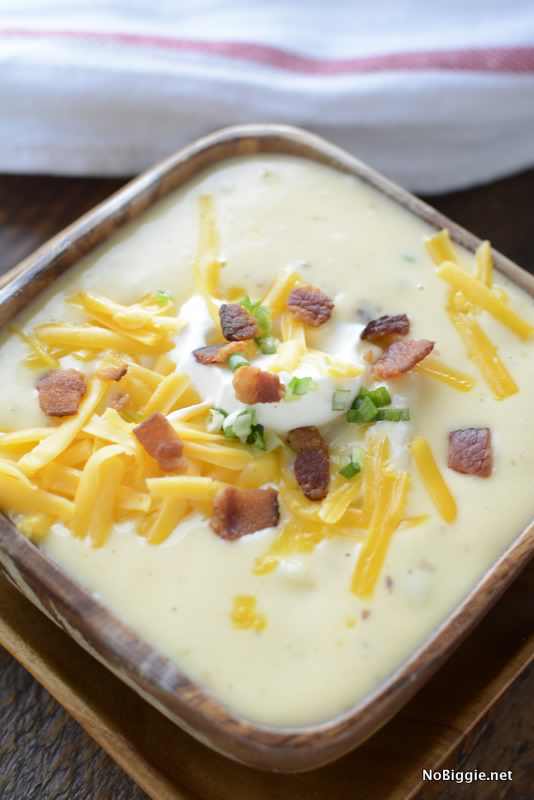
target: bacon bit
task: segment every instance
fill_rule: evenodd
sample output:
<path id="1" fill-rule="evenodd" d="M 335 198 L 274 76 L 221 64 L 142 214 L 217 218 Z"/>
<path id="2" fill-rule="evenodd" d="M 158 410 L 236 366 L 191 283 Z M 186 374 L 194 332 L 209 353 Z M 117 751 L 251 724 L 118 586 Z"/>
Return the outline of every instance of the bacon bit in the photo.
<path id="1" fill-rule="evenodd" d="M 259 332 L 257 322 L 253 316 L 241 305 L 237 304 L 224 304 L 220 306 L 219 313 L 221 326 L 224 338 L 231 342 L 249 340 L 258 336 Z"/>
<path id="2" fill-rule="evenodd" d="M 294 471 L 296 479 L 305 496 L 311 500 L 322 500 L 327 495 L 330 481 L 330 467 L 328 446 L 317 427 L 313 426 L 306 426 L 291 430 L 288 435 L 288 443 L 297 453 L 294 465 Z"/>
<path id="3" fill-rule="evenodd" d="M 288 444 L 296 453 L 309 449 L 319 449 L 328 450 L 327 445 L 322 435 L 317 427 L 313 426 L 306 426 L 293 429 L 288 434 Z"/>
<path id="4" fill-rule="evenodd" d="M 81 401 L 87 390 L 87 385 L 85 377 L 82 373 L 74 369 L 56 369 L 41 377 L 37 383 L 37 387 L 39 402 L 42 411 L 49 416 L 55 416 L 60 417 L 72 415 L 78 411 Z"/>
<path id="5" fill-rule="evenodd" d="M 206 365 L 225 363 L 232 354 L 238 352 L 243 351 L 243 344 L 239 341 L 222 344 L 211 345 L 199 348 L 193 351 L 193 355 L 197 362 Z"/>
<path id="6" fill-rule="evenodd" d="M 491 437 L 491 432 L 489 428 L 467 428 L 449 432 L 448 467 L 460 473 L 487 478 L 492 474 L 493 461 Z"/>
<path id="7" fill-rule="evenodd" d="M 410 322 L 407 314 L 400 314 L 398 315 L 385 315 L 370 321 L 363 330 L 360 337 L 363 340 L 375 341 L 394 334 L 404 336 L 408 334 L 410 330 Z"/>
<path id="8" fill-rule="evenodd" d="M 303 493 L 309 500 L 318 501 L 324 499 L 328 493 L 330 478 L 330 471 L 329 456 L 328 452 L 322 449 L 307 449 L 298 453 L 294 465 L 294 470 L 296 479 Z"/>
<path id="9" fill-rule="evenodd" d="M 394 583 L 393 579 L 391 576 L 387 575 L 385 579 L 385 581 L 386 587 L 389 592 L 393 592 Z"/>
<path id="10" fill-rule="evenodd" d="M 287 305 L 290 312 L 304 323 L 316 327 L 323 325 L 330 319 L 334 305 L 333 301 L 324 293 L 320 289 L 310 285 L 304 285 L 296 288 L 292 290 L 289 296 Z"/>
<path id="11" fill-rule="evenodd" d="M 368 609 L 363 609 L 361 613 L 362 619 L 365 620 L 369 619 L 369 618 L 371 615 L 371 611 Z"/>
<path id="12" fill-rule="evenodd" d="M 233 378 L 233 385 L 236 397 L 241 402 L 248 405 L 253 405 L 257 403 L 269 403 L 278 402 L 284 397 L 284 391 L 282 383 L 277 375 L 264 371 L 252 366 L 244 366 L 236 371 Z"/>
<path id="13" fill-rule="evenodd" d="M 211 521 L 211 526 L 215 533 L 223 539 L 234 540 L 263 529 L 277 526 L 279 522 L 279 515 L 278 492 L 271 488 L 267 489 L 240 489 L 228 486 L 216 495 L 214 502 L 214 515 Z"/>
<path id="14" fill-rule="evenodd" d="M 114 365 L 109 365 L 102 367 L 97 371 L 96 376 L 104 380 L 119 381 L 127 374 L 128 369 L 128 365 L 124 363 Z"/>
<path id="15" fill-rule="evenodd" d="M 126 392 L 118 392 L 110 397 L 108 402 L 108 406 L 118 411 L 123 410 L 128 404 L 130 400 L 130 395 Z"/>
<path id="16" fill-rule="evenodd" d="M 373 374 L 375 378 L 382 379 L 386 379 L 398 377 L 412 368 L 430 354 L 434 347 L 434 343 L 427 340 L 399 340 L 394 342 L 390 345 L 373 365 Z"/>
<path id="17" fill-rule="evenodd" d="M 147 453 L 156 460 L 161 468 L 166 471 L 173 471 L 183 466 L 185 462 L 182 458 L 183 446 L 182 442 L 165 416 L 161 412 L 156 412 L 134 429 L 133 433 Z"/>

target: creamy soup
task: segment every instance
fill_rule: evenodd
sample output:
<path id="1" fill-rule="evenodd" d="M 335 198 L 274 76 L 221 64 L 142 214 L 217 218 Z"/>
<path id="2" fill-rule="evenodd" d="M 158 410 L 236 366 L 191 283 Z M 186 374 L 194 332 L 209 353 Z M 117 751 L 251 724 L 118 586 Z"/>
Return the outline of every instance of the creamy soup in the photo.
<path id="1" fill-rule="evenodd" d="M 0 345 L 0 503 L 51 559 L 192 678 L 236 712 L 264 725 L 295 726 L 327 720 L 358 702 L 392 673 L 432 632 L 532 518 L 531 486 L 534 469 L 532 300 L 499 273 L 492 279 L 489 246 L 472 256 L 361 181 L 304 160 L 264 156 L 232 161 L 213 169 L 163 201 L 62 277 L 17 319 Z M 227 539 L 211 526 L 216 497 L 226 488 L 274 490 L 280 518 L 268 527 Z M 295 452 L 287 443 L 291 429 L 317 426 L 327 451 L 331 481 L 324 499 L 307 499 L 294 467 Z M 240 304 L 246 294 L 245 312 L 258 323 L 253 339 L 234 349 L 231 363 L 201 364 L 192 351 L 221 341 L 217 320 L 220 304 Z M 61 417 L 43 413 L 35 383 L 55 367 L 85 374 L 86 389 L 77 412 Z M 133 433 L 153 413 L 162 414 L 184 447 L 175 466 L 167 470 Z M 242 403 L 235 392 L 236 376 L 250 365 L 277 377 L 282 394 L 277 402 Z M 321 290 L 333 303 L 330 319 L 315 327 L 287 310 L 289 292 L 306 284 Z M 381 377 L 377 365 L 396 343 L 429 340 L 435 349 L 399 376 Z M 472 475 L 448 467 L 450 432 L 481 429 L 487 451 L 466 466 Z M 369 322 L 384 315 L 408 315 L 410 329 L 382 339 L 360 338 Z"/>

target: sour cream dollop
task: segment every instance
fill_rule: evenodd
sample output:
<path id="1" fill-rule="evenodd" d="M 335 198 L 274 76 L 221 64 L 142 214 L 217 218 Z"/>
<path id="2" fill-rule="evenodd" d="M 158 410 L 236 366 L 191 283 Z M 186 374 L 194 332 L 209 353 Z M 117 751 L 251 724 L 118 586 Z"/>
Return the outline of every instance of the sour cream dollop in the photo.
<path id="1" fill-rule="evenodd" d="M 357 395 L 362 383 L 363 366 L 358 353 L 359 332 L 353 324 L 331 321 L 328 325 L 328 330 L 318 338 L 316 333 L 314 347 L 320 345 L 329 355 L 362 367 L 362 375 L 355 377 L 333 378 L 324 371 L 317 359 L 305 354 L 297 368 L 293 373 L 282 372 L 279 377 L 286 386 L 293 377 L 310 377 L 313 381 L 313 388 L 306 394 L 276 403 L 255 404 L 257 422 L 276 433 L 285 433 L 299 426 L 322 426 L 332 422 L 344 413 L 344 409 L 334 410 L 333 405 L 334 392 L 345 389 L 350 402 Z M 208 345 L 210 335 L 214 330 L 214 325 L 203 296 L 194 295 L 181 308 L 180 317 L 185 323 L 183 329 L 176 339 L 176 345 L 170 356 L 176 363 L 178 369 L 188 375 L 194 387 L 204 401 L 230 413 L 246 408 L 236 398 L 232 383 L 233 373 L 225 366 L 200 364 L 193 356 L 193 350 Z M 254 366 L 268 372 L 277 355 L 262 355 L 254 360 Z"/>

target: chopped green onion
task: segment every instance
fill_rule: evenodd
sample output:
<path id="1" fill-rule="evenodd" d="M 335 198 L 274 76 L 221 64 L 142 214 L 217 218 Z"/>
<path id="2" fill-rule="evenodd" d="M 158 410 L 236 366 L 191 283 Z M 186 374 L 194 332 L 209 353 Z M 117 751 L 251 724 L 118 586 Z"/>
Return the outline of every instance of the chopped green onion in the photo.
<path id="1" fill-rule="evenodd" d="M 389 405 L 391 402 L 391 396 L 386 386 L 380 386 L 373 390 L 362 387 L 355 402 L 352 407 L 354 408 L 356 401 L 360 398 L 365 396 L 369 397 L 377 408 Z"/>
<path id="2" fill-rule="evenodd" d="M 347 479 L 351 479 L 357 474 L 361 471 L 361 464 L 357 463 L 351 461 L 338 471 L 340 474 Z"/>
<path id="3" fill-rule="evenodd" d="M 370 391 L 369 394 L 370 397 L 377 408 L 390 405 L 391 401 L 391 396 L 388 390 L 385 386 L 380 386 L 375 389 Z"/>
<path id="4" fill-rule="evenodd" d="M 228 438 L 236 438 L 245 443 L 252 432 L 255 423 L 256 413 L 254 408 L 244 408 L 228 415 L 225 419 L 223 425 L 224 435 Z"/>
<path id="5" fill-rule="evenodd" d="M 271 320 L 270 311 L 262 305 L 258 305 L 255 311 L 254 315 L 257 321 L 260 332 L 263 337 L 268 337 L 271 332 Z"/>
<path id="6" fill-rule="evenodd" d="M 371 422 L 377 417 L 378 410 L 371 398 L 367 395 L 357 397 L 352 407 L 347 413 L 347 422 L 354 423 L 366 423 Z"/>
<path id="7" fill-rule="evenodd" d="M 351 389 L 338 389 L 334 391 L 332 398 L 332 411 L 346 411 L 350 406 Z"/>
<path id="8" fill-rule="evenodd" d="M 169 292 L 165 290 L 157 290 L 154 294 L 154 298 L 157 304 L 163 306 L 170 302 L 172 302 L 173 298 Z"/>
<path id="9" fill-rule="evenodd" d="M 402 259 L 406 262 L 411 263 L 415 263 L 416 259 L 415 256 L 414 256 L 410 254 L 406 253 L 402 255 Z"/>
<path id="10" fill-rule="evenodd" d="M 228 365 L 233 372 L 240 368 L 244 366 L 249 366 L 250 362 L 243 354 L 239 353 L 233 353 L 228 359 Z"/>
<path id="11" fill-rule="evenodd" d="M 255 447 L 260 450 L 266 450 L 266 444 L 263 425 L 259 424 L 252 425 L 252 430 L 247 439 L 247 444 Z"/>
<path id="12" fill-rule="evenodd" d="M 406 408 L 401 409 L 399 408 L 382 408 L 377 410 L 376 421 L 392 421 L 394 422 L 405 421 L 410 421 L 410 411 Z"/>
<path id="13" fill-rule="evenodd" d="M 314 381 L 311 377 L 301 377 L 303 378 L 293 377 L 289 382 L 286 387 L 285 399 L 290 400 L 304 395 L 315 389 L 316 385 Z"/>
<path id="14" fill-rule="evenodd" d="M 240 303 L 251 315 L 255 317 L 260 333 L 260 338 L 269 337 L 271 333 L 271 315 L 269 309 L 262 305 L 260 301 L 254 302 L 247 296 L 241 300 Z"/>
<path id="15" fill-rule="evenodd" d="M 277 353 L 278 343 L 277 339 L 271 336 L 267 336 L 265 337 L 257 338 L 256 343 L 263 354 L 269 355 Z"/>
<path id="16" fill-rule="evenodd" d="M 207 424 L 207 431 L 211 433 L 215 433 L 219 432 L 223 429 L 224 419 L 228 416 L 227 412 L 222 409 L 215 408 L 211 408 L 209 412 Z"/>
<path id="17" fill-rule="evenodd" d="M 362 448 L 356 447 L 353 448 L 351 460 L 344 467 L 339 470 L 339 473 L 349 480 L 361 471 L 364 456 L 364 452 Z"/>

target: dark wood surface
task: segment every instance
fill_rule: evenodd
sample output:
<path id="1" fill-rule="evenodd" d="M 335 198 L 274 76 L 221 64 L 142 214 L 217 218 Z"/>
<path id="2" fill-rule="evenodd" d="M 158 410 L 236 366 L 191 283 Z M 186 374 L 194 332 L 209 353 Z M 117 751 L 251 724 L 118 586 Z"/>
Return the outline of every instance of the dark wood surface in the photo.
<path id="1" fill-rule="evenodd" d="M 7 654 L 1 653 L 0 665 L 0 797 L 13 798 L 136 798 L 144 796 L 55 703 Z M 531 710 L 534 699 L 534 672 L 531 667 L 505 695 L 490 717 L 482 721 L 461 752 L 455 754 L 453 767 L 468 769 L 514 769 L 514 784 L 455 786 L 428 789 L 425 798 L 517 798 L 529 800 L 534 797 L 534 776 L 532 772 L 534 745 L 534 727 Z M 3 176 L 0 180 L 0 270 L 5 271 L 41 243 L 119 186 L 121 181 Z M 534 246 L 531 233 L 533 214 L 534 170 L 487 187 L 429 199 L 441 210 L 480 236 L 490 238 L 496 247 L 534 272 Z M 451 687 L 451 693 L 457 693 L 457 687 Z"/>

